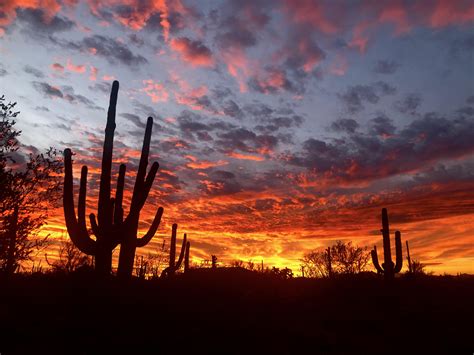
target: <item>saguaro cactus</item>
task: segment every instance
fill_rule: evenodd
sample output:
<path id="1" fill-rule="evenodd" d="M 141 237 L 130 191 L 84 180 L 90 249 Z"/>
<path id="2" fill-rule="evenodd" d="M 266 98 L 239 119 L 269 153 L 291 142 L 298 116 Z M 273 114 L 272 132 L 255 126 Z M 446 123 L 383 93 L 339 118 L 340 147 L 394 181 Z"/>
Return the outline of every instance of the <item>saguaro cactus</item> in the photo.
<path id="1" fill-rule="evenodd" d="M 186 243 L 186 247 L 184 261 L 184 271 L 185 273 L 189 271 L 190 267 L 189 262 L 190 246 L 190 242 L 189 241 Z"/>
<path id="2" fill-rule="evenodd" d="M 111 179 L 113 144 L 114 137 L 116 108 L 119 85 L 119 81 L 114 81 L 111 93 L 106 125 L 101 168 L 97 219 L 94 213 L 89 216 L 92 231 L 97 240 L 91 238 L 87 229 L 85 217 L 87 174 L 87 167 L 83 165 L 81 173 L 77 219 L 74 206 L 72 163 L 72 153 L 69 148 L 64 150 L 64 159 L 65 169 L 63 202 L 65 219 L 68 232 L 73 243 L 84 253 L 95 256 L 95 267 L 97 272 L 101 274 L 109 274 L 111 270 L 112 256 L 113 249 L 121 242 L 121 246 L 118 272 L 120 276 L 130 277 L 132 273 L 136 247 L 143 247 L 152 239 L 160 223 L 164 208 L 159 208 L 147 233 L 141 238 L 137 238 L 139 215 L 148 195 L 159 166 L 155 161 L 146 176 L 153 121 L 152 117 L 148 118 L 138 171 L 135 183 L 129 215 L 124 220 L 124 213 L 122 205 L 126 168 L 124 164 L 120 166 L 115 198 L 111 198 Z"/>
<path id="3" fill-rule="evenodd" d="M 409 273 L 412 273 L 412 264 L 410 255 L 409 246 L 408 240 L 407 239 L 406 243 L 407 259 L 409 271 Z"/>
<path id="4" fill-rule="evenodd" d="M 177 261 L 175 261 L 176 255 L 176 244 L 177 228 L 177 224 L 172 224 L 172 233 L 170 245 L 169 262 L 169 266 L 162 271 L 162 277 L 169 277 L 174 275 L 176 271 L 180 269 L 187 247 L 187 236 L 185 233 L 184 236 L 183 241 L 179 257 Z"/>
<path id="5" fill-rule="evenodd" d="M 383 236 L 384 258 L 384 263 L 380 266 L 378 259 L 377 249 L 375 245 L 374 248 L 371 252 L 372 260 L 374 266 L 379 273 L 383 273 L 386 279 L 394 279 L 394 274 L 400 272 L 403 262 L 402 254 L 401 235 L 399 231 L 395 232 L 396 261 L 396 263 L 394 264 L 391 257 L 390 236 L 388 214 L 387 209 L 383 207 L 382 212 L 382 227 L 381 231 Z"/>

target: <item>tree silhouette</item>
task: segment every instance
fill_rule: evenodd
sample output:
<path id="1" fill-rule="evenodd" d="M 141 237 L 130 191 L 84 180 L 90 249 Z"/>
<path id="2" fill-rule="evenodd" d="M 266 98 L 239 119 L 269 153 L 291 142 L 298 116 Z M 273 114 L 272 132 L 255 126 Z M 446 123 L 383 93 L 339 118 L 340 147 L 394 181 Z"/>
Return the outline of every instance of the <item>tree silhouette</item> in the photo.
<path id="1" fill-rule="evenodd" d="M 90 257 L 84 254 L 69 240 L 62 240 L 60 243 L 60 247 L 58 253 L 58 259 L 50 262 L 47 254 L 45 254 L 46 260 L 48 264 L 52 269 L 55 272 L 71 273 L 81 268 L 92 267 L 92 261 Z"/>
<path id="2" fill-rule="evenodd" d="M 0 99 L 0 117 L 1 121 L 0 132 L 0 234 L 0 269 L 7 274 L 10 275 L 20 268 L 22 262 L 30 260 L 33 252 L 46 245 L 47 237 L 39 238 L 38 233 L 40 229 L 46 222 L 49 207 L 60 197 L 60 174 L 62 170 L 62 163 L 55 149 L 50 148 L 44 153 L 20 151 L 22 147 L 18 140 L 21 132 L 15 129 L 15 119 L 19 113 L 14 111 L 16 103 L 6 103 L 4 95 Z"/>
<path id="3" fill-rule="evenodd" d="M 302 266 L 306 277 L 330 277 L 334 274 L 356 274 L 365 270 L 370 258 L 370 254 L 367 247 L 360 247 L 349 242 L 337 241 L 336 244 L 320 251 L 316 250 L 305 254 L 302 260 Z"/>

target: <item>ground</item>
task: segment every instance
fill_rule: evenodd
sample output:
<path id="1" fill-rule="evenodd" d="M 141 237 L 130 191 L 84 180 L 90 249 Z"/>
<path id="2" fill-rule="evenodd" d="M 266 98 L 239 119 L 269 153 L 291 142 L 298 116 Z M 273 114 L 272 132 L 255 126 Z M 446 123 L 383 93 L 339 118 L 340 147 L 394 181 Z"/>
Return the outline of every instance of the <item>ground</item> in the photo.
<path id="1" fill-rule="evenodd" d="M 372 274 L 330 280 L 296 279 L 284 280 L 242 270 L 209 270 L 163 280 L 148 281 L 135 279 L 125 283 L 115 279 L 99 280 L 86 274 L 64 275 L 19 275 L 12 279 L 1 281 L 0 309 L 0 354 L 113 354 L 117 353 L 140 354 L 178 354 L 182 353 L 209 354 L 472 354 L 474 350 L 474 276 L 429 276 L 417 278 L 400 277 L 390 284 Z"/>

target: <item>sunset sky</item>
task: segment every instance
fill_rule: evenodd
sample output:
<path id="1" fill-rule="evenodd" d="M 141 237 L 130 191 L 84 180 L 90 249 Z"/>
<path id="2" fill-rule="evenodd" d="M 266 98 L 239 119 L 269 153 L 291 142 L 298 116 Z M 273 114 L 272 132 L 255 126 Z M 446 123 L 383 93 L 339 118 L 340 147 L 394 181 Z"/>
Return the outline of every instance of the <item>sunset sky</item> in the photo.
<path id="1" fill-rule="evenodd" d="M 411 254 L 437 273 L 474 272 L 474 2 L 470 0 L 371 1 L 263 0 L 196 1 L 176 0 L 1 0 L 0 8 L 0 94 L 19 105 L 18 128 L 22 130 L 21 142 L 30 149 L 69 148 L 75 153 L 74 170 L 76 179 L 83 163 L 91 170 L 87 213 L 96 212 L 98 176 L 111 80 L 120 80 L 114 155 L 116 173 L 120 162 L 127 162 L 128 190 L 132 189 L 147 116 L 153 116 L 152 159 L 160 161 L 160 169 L 142 216 L 144 233 L 159 205 L 165 208 L 162 223 L 152 243 L 137 252 L 146 253 L 157 248 L 171 233 L 171 223 L 179 223 L 179 232 L 187 232 L 192 244 L 191 254 L 196 263 L 214 253 L 223 264 L 239 258 L 299 270 L 300 259 L 310 250 L 321 248 L 341 239 L 365 246 L 381 245 L 380 209 L 387 206 L 393 231 L 401 230 L 403 243 L 409 239 Z M 65 227 L 61 208 L 53 211 L 46 230 L 58 238 Z"/>

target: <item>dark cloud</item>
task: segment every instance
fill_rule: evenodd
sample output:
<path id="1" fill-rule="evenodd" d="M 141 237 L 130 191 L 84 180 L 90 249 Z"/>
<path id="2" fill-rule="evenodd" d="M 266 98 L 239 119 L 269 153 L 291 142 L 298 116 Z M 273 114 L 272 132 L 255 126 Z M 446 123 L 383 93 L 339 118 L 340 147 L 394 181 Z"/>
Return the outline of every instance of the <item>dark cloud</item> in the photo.
<path id="1" fill-rule="evenodd" d="M 379 116 L 369 122 L 369 134 L 357 131 L 349 136 L 326 142 L 312 138 L 305 141 L 302 146 L 302 151 L 297 154 L 289 153 L 281 157 L 291 164 L 304 167 L 337 179 L 355 180 L 369 178 L 380 178 L 419 169 L 437 160 L 465 156 L 474 152 L 474 118 L 456 115 L 448 118 L 431 113 L 413 121 L 403 128 L 396 130 L 392 123 L 387 117 Z"/>
<path id="2" fill-rule="evenodd" d="M 330 128 L 335 131 L 340 132 L 353 133 L 356 131 L 359 126 L 358 122 L 353 119 L 342 118 L 335 121 L 331 124 Z"/>
<path id="3" fill-rule="evenodd" d="M 89 89 L 93 91 L 96 91 L 109 94 L 111 91 L 111 84 L 108 82 L 98 82 L 91 85 L 89 85 Z"/>
<path id="4" fill-rule="evenodd" d="M 36 81 L 32 83 L 35 89 L 46 97 L 54 97 L 63 98 L 64 96 L 61 90 L 56 87 L 54 87 L 49 84 L 45 82 L 38 82 Z"/>
<path id="5" fill-rule="evenodd" d="M 125 118 L 127 121 L 132 123 L 139 128 L 144 129 L 146 128 L 146 123 L 141 120 L 140 117 L 134 114 L 128 113 L 121 113 L 120 116 Z"/>
<path id="6" fill-rule="evenodd" d="M 50 98 L 60 98 L 68 101 L 74 104 L 80 103 L 91 109 L 98 110 L 104 110 L 98 106 L 92 101 L 84 96 L 80 94 L 76 94 L 71 86 L 63 86 L 60 88 L 51 85 L 45 82 L 32 82 L 34 88 L 44 96 Z"/>
<path id="7" fill-rule="evenodd" d="M 4 76 L 8 74 L 7 70 L 4 70 L 6 69 L 0 67 L 0 77 Z"/>
<path id="8" fill-rule="evenodd" d="M 296 127 L 300 127 L 304 120 L 301 116 L 297 115 L 291 115 L 289 116 L 280 116 L 269 118 L 261 121 L 265 124 L 261 124 L 254 127 L 258 132 L 270 133 L 276 132 L 282 129 L 286 129 Z"/>
<path id="9" fill-rule="evenodd" d="M 148 60 L 140 54 L 134 54 L 130 48 L 125 44 L 118 41 L 113 38 L 100 35 L 94 35 L 92 36 L 83 38 L 82 40 L 74 42 L 70 41 L 55 40 L 55 43 L 63 47 L 84 52 L 89 52 L 94 49 L 96 55 L 104 58 L 111 64 L 115 64 L 120 63 L 129 66 L 136 67 L 148 63 Z"/>
<path id="10" fill-rule="evenodd" d="M 228 100 L 223 106 L 223 110 L 225 115 L 236 118 L 242 118 L 243 114 L 243 113 L 239 106 L 235 101 L 231 100 Z"/>
<path id="11" fill-rule="evenodd" d="M 350 113 L 356 113 L 361 111 L 365 108 L 364 103 L 377 104 L 382 96 L 391 95 L 396 92 L 396 88 L 387 83 L 382 81 L 379 81 L 370 85 L 357 85 L 349 87 L 343 94 L 339 94 L 339 99 L 346 105 L 347 109 Z"/>
<path id="12" fill-rule="evenodd" d="M 222 133 L 217 133 L 218 140 L 216 142 L 216 146 L 221 152 L 230 153 L 237 150 L 248 153 L 254 153 L 265 154 L 269 153 L 275 149 L 279 142 L 278 137 L 268 134 L 259 135 L 242 127 L 240 128 L 235 128 Z"/>
<path id="13" fill-rule="evenodd" d="M 396 62 L 391 60 L 378 60 L 374 68 L 374 72 L 380 74 L 392 74 L 396 72 L 400 65 Z"/>
<path id="14" fill-rule="evenodd" d="M 17 14 L 17 19 L 21 24 L 24 30 L 26 30 L 30 36 L 50 35 L 58 32 L 62 32 L 74 29 L 75 23 L 66 18 L 55 15 L 51 18 L 48 17 L 42 9 L 22 8 L 17 8 L 16 12 Z"/>
<path id="15" fill-rule="evenodd" d="M 421 104 L 422 100 L 421 95 L 414 93 L 410 94 L 408 94 L 401 100 L 395 101 L 395 107 L 399 112 L 403 113 L 407 113 L 412 115 L 416 114 L 418 108 Z"/>
<path id="16" fill-rule="evenodd" d="M 45 76 L 43 72 L 29 65 L 25 65 L 23 68 L 23 70 L 24 72 L 32 75 L 37 78 L 44 78 Z"/>
<path id="17" fill-rule="evenodd" d="M 396 128 L 393 124 L 393 122 L 391 119 L 384 115 L 379 115 L 369 121 L 370 127 L 370 131 L 368 132 L 374 135 L 385 137 L 390 136 L 395 132 Z"/>

